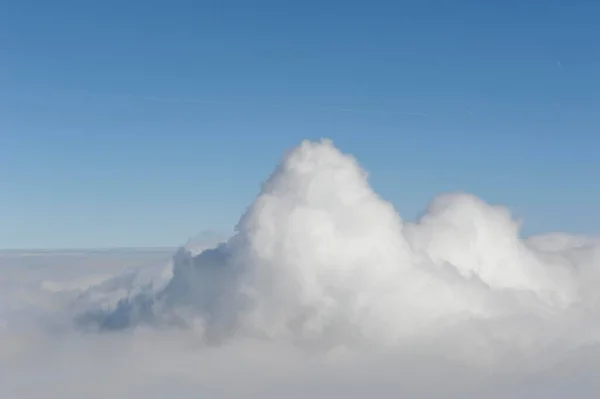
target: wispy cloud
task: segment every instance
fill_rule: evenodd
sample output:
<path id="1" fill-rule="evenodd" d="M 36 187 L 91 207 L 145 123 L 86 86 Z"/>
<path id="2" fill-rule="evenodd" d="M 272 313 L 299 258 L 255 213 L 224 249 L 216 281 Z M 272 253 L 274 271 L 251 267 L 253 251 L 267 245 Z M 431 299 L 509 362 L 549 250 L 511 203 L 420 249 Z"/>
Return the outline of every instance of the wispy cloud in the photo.
<path id="1" fill-rule="evenodd" d="M 238 101 L 222 101 L 198 99 L 175 97 L 147 96 L 124 94 L 110 94 L 108 95 L 142 101 L 168 102 L 172 103 L 227 106 L 284 109 L 303 111 L 310 111 L 339 113 L 368 114 L 394 116 L 407 116 L 426 117 L 430 114 L 423 112 L 417 112 L 394 110 L 361 108 L 330 106 L 323 106 L 293 105 L 282 103 L 271 103 Z"/>
<path id="2" fill-rule="evenodd" d="M 329 106 L 319 106 L 298 104 L 280 103 L 271 103 L 256 101 L 219 100 L 209 99 L 147 95 L 126 93 L 106 92 L 96 92 L 80 90 L 76 91 L 70 91 L 53 92 L 45 95 L 49 97 L 62 95 L 75 96 L 85 99 L 87 97 L 104 98 L 108 98 L 141 102 L 156 102 L 186 105 L 196 105 L 200 106 L 205 105 L 216 106 L 234 109 L 246 108 L 261 109 L 278 109 L 294 111 L 309 112 L 337 113 L 360 114 L 381 116 L 429 117 L 430 113 L 419 111 L 413 111 L 375 108 L 366 108 L 344 107 L 335 105 Z"/>

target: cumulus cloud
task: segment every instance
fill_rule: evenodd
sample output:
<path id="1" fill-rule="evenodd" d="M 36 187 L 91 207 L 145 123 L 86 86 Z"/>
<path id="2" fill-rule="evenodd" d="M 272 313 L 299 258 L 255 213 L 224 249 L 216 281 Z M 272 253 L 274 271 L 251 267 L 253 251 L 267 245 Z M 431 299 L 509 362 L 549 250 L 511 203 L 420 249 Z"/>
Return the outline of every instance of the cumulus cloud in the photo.
<path id="1" fill-rule="evenodd" d="M 589 372 L 599 370 L 595 355 L 600 331 L 598 316 L 600 271 L 600 239 L 553 234 L 524 239 L 509 210 L 464 193 L 447 193 L 434 198 L 418 222 L 404 222 L 391 204 L 377 195 L 369 185 L 367 174 L 353 157 L 342 153 L 328 140 L 305 142 L 288 153 L 241 218 L 231 238 L 203 234 L 180 248 L 166 268 L 131 271 L 82 290 L 54 315 L 65 323 L 60 333 L 44 337 L 37 347 L 73 364 L 83 360 L 82 352 L 101 360 L 78 371 L 89 378 L 115 361 L 108 348 L 119 348 L 125 362 L 109 371 L 145 381 L 139 388 L 148 397 L 179 389 L 186 384 L 210 394 L 230 397 L 255 392 L 258 397 L 363 397 L 367 395 L 398 397 L 399 393 L 421 397 L 524 397 L 523 380 L 538 388 L 540 397 L 561 397 L 577 376 L 579 396 L 600 392 Z M 61 350 L 48 349 L 47 340 L 62 342 Z M 43 286 L 54 293 L 67 285 L 47 284 Z M 229 369 L 236 384 L 228 386 L 224 372 Z M 92 284 L 90 278 L 75 284 Z"/>

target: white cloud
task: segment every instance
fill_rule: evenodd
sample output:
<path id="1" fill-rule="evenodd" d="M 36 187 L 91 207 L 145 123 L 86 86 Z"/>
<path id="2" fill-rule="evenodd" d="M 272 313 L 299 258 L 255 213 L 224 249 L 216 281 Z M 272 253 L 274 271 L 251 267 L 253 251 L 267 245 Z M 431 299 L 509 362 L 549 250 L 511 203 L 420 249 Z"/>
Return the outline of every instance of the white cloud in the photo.
<path id="1" fill-rule="evenodd" d="M 596 397 L 600 391 L 594 375 L 600 370 L 596 355 L 599 333 L 600 239 L 556 234 L 522 239 L 509 211 L 464 193 L 446 193 L 434 199 L 419 222 L 404 223 L 391 205 L 374 193 L 358 163 L 326 141 L 305 143 L 288 153 L 241 219 L 233 236 L 226 241 L 214 236 L 189 241 L 167 267 L 143 268 L 109 279 L 89 289 L 84 288 L 106 271 L 60 283 L 53 281 L 25 287 L 34 295 L 63 299 L 41 316 L 21 308 L 5 313 L 1 365 L 10 371 L 0 378 L 0 390 L 13 389 L 13 397 L 154 397 L 177 396 L 243 397 L 481 397 Z M 16 297 L 3 295 L 3 306 L 10 307 Z M 34 387 L 25 387 L 32 374 L 38 378 Z"/>

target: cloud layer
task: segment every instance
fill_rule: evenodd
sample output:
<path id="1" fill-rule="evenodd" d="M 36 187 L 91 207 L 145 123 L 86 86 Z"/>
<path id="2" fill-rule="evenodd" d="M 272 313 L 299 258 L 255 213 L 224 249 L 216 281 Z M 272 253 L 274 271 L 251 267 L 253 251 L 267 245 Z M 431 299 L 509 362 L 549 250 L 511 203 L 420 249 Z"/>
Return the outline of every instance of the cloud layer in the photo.
<path id="1" fill-rule="evenodd" d="M 596 396 L 599 388 L 593 376 L 598 372 L 600 253 L 600 239 L 556 233 L 523 239 L 509 210 L 464 193 L 446 193 L 434 199 L 418 222 L 405 223 L 393 207 L 370 188 L 367 175 L 354 158 L 339 151 L 330 140 L 316 142 L 307 141 L 288 153 L 238 222 L 234 235 L 225 240 L 213 234 L 196 237 L 177 251 L 167 267 L 138 268 L 109 277 L 97 275 L 68 282 L 42 282 L 44 303 L 53 307 L 40 313 L 37 305 L 3 313 L 5 361 L 0 366 L 12 365 L 4 382 L 25 397 L 159 397 L 198 394 L 216 397 L 365 397 L 398 397 L 399 392 L 417 397 L 530 397 Z M 32 368 L 49 380 L 28 392 L 23 378 Z M 51 383 L 73 373 L 77 377 L 69 384 L 56 386 Z M 5 307 L 15 302 L 5 295 Z M 29 324 L 21 322 L 24 314 L 29 314 Z M 51 368 L 46 359 L 53 359 L 57 366 Z M 111 384 L 98 384 L 99 377 Z"/>

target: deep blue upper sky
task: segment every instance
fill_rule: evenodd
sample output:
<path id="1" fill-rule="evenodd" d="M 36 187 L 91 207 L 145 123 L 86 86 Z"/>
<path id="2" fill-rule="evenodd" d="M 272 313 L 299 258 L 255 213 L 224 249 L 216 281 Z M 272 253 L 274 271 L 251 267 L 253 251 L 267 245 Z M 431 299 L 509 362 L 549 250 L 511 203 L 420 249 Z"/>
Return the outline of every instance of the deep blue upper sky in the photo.
<path id="1" fill-rule="evenodd" d="M 305 138 L 331 137 L 342 150 L 353 153 L 370 173 L 373 186 L 385 198 L 392 201 L 406 220 L 416 217 L 436 193 L 449 190 L 471 191 L 488 201 L 507 205 L 525 221 L 525 234 L 554 230 L 600 233 L 600 2 L 594 1 L 296 1 L 54 1 L 0 0 L 0 248 L 29 248 L 178 245 L 202 229 L 230 230 L 285 151 Z"/>

